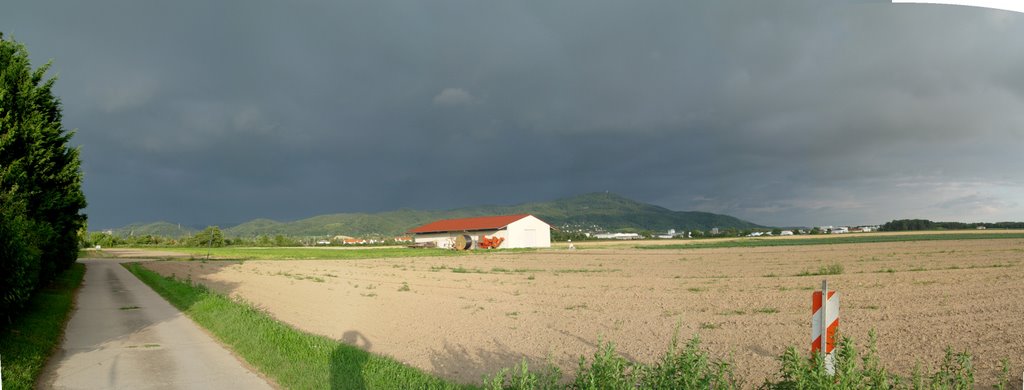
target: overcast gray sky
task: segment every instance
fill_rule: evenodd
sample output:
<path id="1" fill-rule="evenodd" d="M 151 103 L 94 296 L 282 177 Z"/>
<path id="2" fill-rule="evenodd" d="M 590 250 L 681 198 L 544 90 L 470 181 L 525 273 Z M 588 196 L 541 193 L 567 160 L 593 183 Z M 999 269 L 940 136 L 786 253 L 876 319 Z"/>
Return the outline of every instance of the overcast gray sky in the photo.
<path id="1" fill-rule="evenodd" d="M 1024 220 L 1024 14 L 961 6 L 893 4 L 867 0 L 803 1 L 304 1 L 9 1 L 0 9 L 0 31 L 26 44 L 36 66 L 52 59 L 67 128 L 78 130 L 73 142 L 81 147 L 91 229 L 162 220 L 192 225 L 240 223 L 258 216 L 289 221 L 322 213 L 451 208 L 481 204 L 514 204 L 606 190 L 673 209 L 724 213 L 768 225 L 866 224 L 904 218 L 962 221 Z"/>

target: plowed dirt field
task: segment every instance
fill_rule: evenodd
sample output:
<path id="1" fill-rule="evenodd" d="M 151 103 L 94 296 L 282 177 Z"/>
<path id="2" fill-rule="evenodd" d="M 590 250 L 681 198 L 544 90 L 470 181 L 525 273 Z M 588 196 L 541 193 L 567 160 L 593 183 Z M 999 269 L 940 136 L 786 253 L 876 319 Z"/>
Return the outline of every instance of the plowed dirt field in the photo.
<path id="1" fill-rule="evenodd" d="M 631 359 L 650 363 L 666 351 L 675 329 L 684 340 L 698 334 L 711 355 L 730 360 L 749 386 L 777 376 L 779 357 L 787 346 L 809 349 L 811 295 L 825 277 L 841 295 L 841 331 L 863 345 L 871 328 L 878 332 L 878 352 L 887 367 L 906 376 L 918 362 L 928 371 L 941 362 L 946 346 L 973 353 L 978 384 L 994 384 L 999 359 L 1010 359 L 1012 378 L 1019 378 L 1024 362 L 1024 239 L 985 240 L 847 244 L 752 248 L 645 250 L 623 248 L 483 253 L 466 256 L 332 261 L 158 261 L 146 265 L 163 274 L 190 278 L 262 308 L 280 320 L 307 331 L 333 337 L 448 378 L 471 383 L 525 358 L 537 365 L 549 360 L 572 373 L 580 356 L 593 354 L 599 339 L 614 342 L 619 352 Z M 829 267 L 843 269 L 839 275 L 811 275 Z"/>

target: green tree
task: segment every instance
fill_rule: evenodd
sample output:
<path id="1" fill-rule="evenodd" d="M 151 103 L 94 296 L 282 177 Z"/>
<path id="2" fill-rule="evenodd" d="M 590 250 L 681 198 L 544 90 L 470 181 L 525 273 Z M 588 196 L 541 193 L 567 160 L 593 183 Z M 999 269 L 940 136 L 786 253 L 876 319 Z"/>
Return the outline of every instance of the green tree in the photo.
<path id="1" fill-rule="evenodd" d="M 273 245 L 278 247 L 299 246 L 299 242 L 294 239 L 286 237 L 282 235 L 276 235 L 273 240 Z"/>
<path id="2" fill-rule="evenodd" d="M 0 33 L 0 217 L 3 227 L 0 237 L 0 272 L 7 283 L 0 285 L 0 316 L 9 316 L 20 307 L 36 288 L 52 279 L 76 260 L 79 246 L 79 233 L 85 225 L 86 217 L 79 211 L 87 205 L 81 189 L 81 175 L 78 150 L 67 145 L 73 134 L 63 128 L 60 100 L 52 94 L 55 78 L 45 78 L 49 63 L 32 71 L 27 50 L 22 44 L 4 39 Z"/>
<path id="3" fill-rule="evenodd" d="M 188 246 L 199 247 L 222 247 L 226 244 L 222 233 L 218 226 L 209 226 L 197 233 L 187 240 Z"/>

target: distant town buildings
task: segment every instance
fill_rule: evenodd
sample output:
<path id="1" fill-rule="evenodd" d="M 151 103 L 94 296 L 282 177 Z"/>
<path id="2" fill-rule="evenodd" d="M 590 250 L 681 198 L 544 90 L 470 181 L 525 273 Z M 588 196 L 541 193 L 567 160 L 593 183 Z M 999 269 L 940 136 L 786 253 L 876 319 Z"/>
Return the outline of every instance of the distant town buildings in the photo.
<path id="1" fill-rule="evenodd" d="M 591 237 L 599 239 L 607 239 L 630 240 L 637 240 L 642 238 L 639 234 L 635 233 L 595 233 Z"/>

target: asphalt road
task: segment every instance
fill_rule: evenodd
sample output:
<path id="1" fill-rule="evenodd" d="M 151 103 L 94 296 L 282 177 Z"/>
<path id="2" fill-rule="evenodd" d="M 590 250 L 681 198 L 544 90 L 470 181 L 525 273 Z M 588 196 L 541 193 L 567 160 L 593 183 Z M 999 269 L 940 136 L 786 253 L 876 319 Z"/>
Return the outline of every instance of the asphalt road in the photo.
<path id="1" fill-rule="evenodd" d="M 199 327 L 125 269 L 114 259 L 84 259 L 87 269 L 84 281 L 59 351 L 54 355 L 38 384 L 40 388 L 59 389 L 268 389 L 272 387 Z"/>

